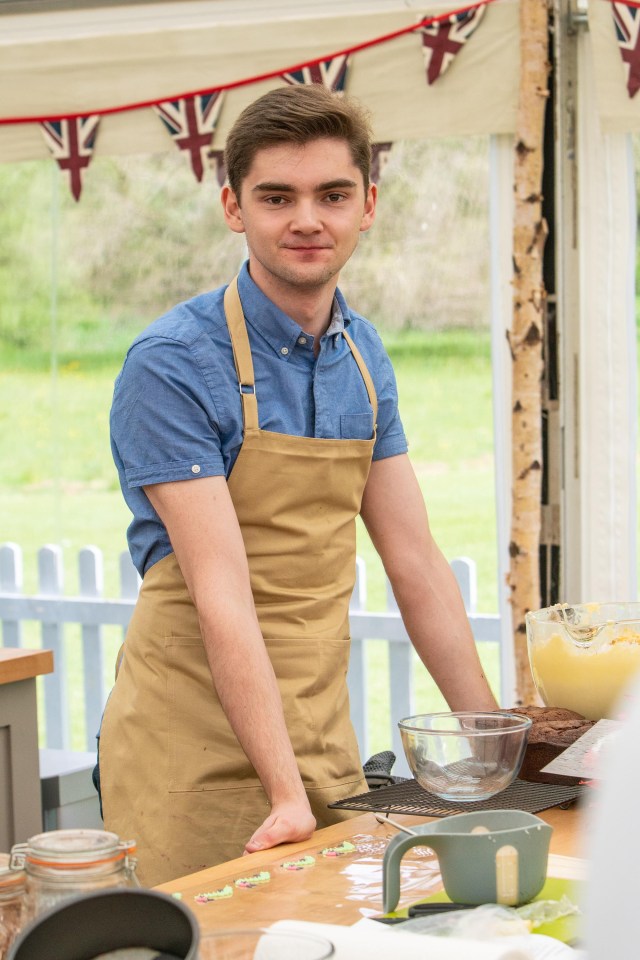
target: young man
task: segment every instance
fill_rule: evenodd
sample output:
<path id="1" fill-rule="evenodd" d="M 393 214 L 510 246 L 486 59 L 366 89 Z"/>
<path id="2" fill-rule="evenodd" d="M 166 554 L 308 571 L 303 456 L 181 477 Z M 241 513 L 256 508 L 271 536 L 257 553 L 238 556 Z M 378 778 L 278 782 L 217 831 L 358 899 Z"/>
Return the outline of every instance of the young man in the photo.
<path id="1" fill-rule="evenodd" d="M 250 258 L 232 284 L 178 306 L 136 338 L 116 384 L 112 413 L 112 443 L 124 495 L 133 513 L 128 542 L 143 582 L 116 683 L 105 712 L 100 750 L 105 827 L 138 841 L 140 876 L 151 885 L 245 853 L 309 837 L 314 828 L 349 815 L 328 809 L 326 804 L 367 789 L 349 716 L 346 679 L 349 651 L 348 607 L 355 572 L 355 518 L 360 512 L 385 567 L 414 646 L 453 709 L 495 709 L 451 570 L 432 539 L 421 493 L 407 457 L 392 368 L 372 324 L 349 309 L 337 288 L 338 275 L 375 217 L 376 187 L 369 183 L 370 130 L 358 105 L 318 87 L 284 87 L 260 98 L 240 115 L 225 144 L 229 185 L 222 190 L 223 213 L 230 230 L 245 234 Z"/>

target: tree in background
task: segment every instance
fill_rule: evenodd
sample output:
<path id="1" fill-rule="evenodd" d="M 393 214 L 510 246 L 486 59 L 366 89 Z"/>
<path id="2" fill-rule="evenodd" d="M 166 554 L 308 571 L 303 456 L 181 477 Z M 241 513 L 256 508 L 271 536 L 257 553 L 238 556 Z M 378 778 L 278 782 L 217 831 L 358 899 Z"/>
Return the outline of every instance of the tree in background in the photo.
<path id="1" fill-rule="evenodd" d="M 46 354 L 51 348 L 49 322 L 52 293 L 57 299 L 58 328 L 56 348 L 67 356 L 93 349 L 116 352 L 137 331 L 178 301 L 228 281 L 244 258 L 243 238 L 229 234 L 222 218 L 218 185 L 212 173 L 207 181 L 198 185 L 182 156 L 175 151 L 157 156 L 95 157 L 84 183 L 81 203 L 74 203 L 52 161 L 0 165 L 0 342 L 22 349 L 37 348 Z M 342 282 L 346 295 L 381 328 L 389 330 L 488 324 L 488 146 L 486 138 L 395 143 L 382 180 L 378 221 L 372 234 L 365 236 Z"/>
<path id="2" fill-rule="evenodd" d="M 513 260 L 513 320 L 509 338 L 512 356 L 512 506 L 509 580 L 513 622 L 517 705 L 535 703 L 537 698 L 529 663 L 526 638 L 525 613 L 540 607 L 539 552 L 541 521 L 542 440 L 541 434 L 544 312 L 546 299 L 543 278 L 543 251 L 547 230 L 542 214 L 543 132 L 548 88 L 548 17 L 547 0 L 528 0 L 520 6 L 521 36 L 521 81 L 515 147 L 515 194 Z"/>

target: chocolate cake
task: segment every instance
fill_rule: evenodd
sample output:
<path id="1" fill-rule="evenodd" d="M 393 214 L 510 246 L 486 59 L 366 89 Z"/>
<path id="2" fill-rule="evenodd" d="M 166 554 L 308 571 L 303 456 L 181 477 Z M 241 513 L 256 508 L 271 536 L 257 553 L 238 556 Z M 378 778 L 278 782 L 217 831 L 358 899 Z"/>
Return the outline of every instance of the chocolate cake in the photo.
<path id="1" fill-rule="evenodd" d="M 529 733 L 528 742 L 522 766 L 518 775 L 520 779 L 537 782 L 571 785 L 579 783 L 579 778 L 562 776 L 539 772 L 543 768 L 584 734 L 593 726 L 594 722 L 569 709 L 554 707 L 527 706 L 512 708 L 511 712 L 529 717 L 533 722 Z"/>

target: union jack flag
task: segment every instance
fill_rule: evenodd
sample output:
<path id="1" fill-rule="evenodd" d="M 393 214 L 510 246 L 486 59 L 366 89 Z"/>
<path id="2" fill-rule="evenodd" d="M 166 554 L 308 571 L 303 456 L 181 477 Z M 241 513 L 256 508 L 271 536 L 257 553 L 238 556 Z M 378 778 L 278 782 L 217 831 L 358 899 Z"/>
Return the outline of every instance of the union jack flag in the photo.
<path id="1" fill-rule="evenodd" d="M 210 166 L 214 171 L 219 185 L 222 189 L 225 183 L 227 174 L 224 159 L 224 151 L 219 149 L 211 149 L 207 154 Z"/>
<path id="2" fill-rule="evenodd" d="M 343 92 L 345 88 L 349 62 L 349 55 L 345 54 L 303 67 L 296 71 L 283 73 L 282 77 L 288 84 L 297 85 L 321 84 L 334 92 Z"/>
<path id="3" fill-rule="evenodd" d="M 213 93 L 175 100 L 158 102 L 154 108 L 179 149 L 188 151 L 193 171 L 198 181 L 202 180 L 206 163 L 207 154 L 211 147 L 211 142 L 219 117 L 224 97 L 220 90 Z"/>
<path id="4" fill-rule="evenodd" d="M 389 155 L 392 148 L 392 142 L 378 142 L 372 144 L 371 151 L 372 149 L 370 172 L 370 179 L 372 183 L 377 184 L 389 159 Z"/>
<path id="5" fill-rule="evenodd" d="M 448 68 L 457 54 L 476 29 L 485 11 L 485 3 L 471 10 L 457 14 L 453 14 L 447 19 L 421 27 L 423 51 L 425 62 L 427 81 L 429 85 L 433 84 Z"/>
<path id="6" fill-rule="evenodd" d="M 617 39 L 627 76 L 627 87 L 630 98 L 634 96 L 640 87 L 640 8 L 620 2 L 613 2 L 611 5 Z"/>
<path id="7" fill-rule="evenodd" d="M 100 119 L 99 114 L 90 116 L 52 121 L 44 121 L 40 124 L 47 146 L 62 171 L 68 171 L 72 195 L 77 202 L 80 198 L 82 187 L 81 171 L 88 166 L 91 161 Z"/>

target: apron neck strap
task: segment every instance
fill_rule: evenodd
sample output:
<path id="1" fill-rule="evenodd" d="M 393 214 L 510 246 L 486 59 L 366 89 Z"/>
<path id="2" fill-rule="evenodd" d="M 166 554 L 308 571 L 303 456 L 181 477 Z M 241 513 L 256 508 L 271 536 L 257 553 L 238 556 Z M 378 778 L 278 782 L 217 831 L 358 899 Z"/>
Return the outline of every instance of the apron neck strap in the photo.
<path id="1" fill-rule="evenodd" d="M 229 284 L 224 295 L 224 306 L 227 323 L 229 330 L 242 404 L 244 430 L 258 430 L 259 426 L 257 400 L 255 390 L 255 377 L 246 324 L 238 291 L 237 276 Z"/>
<path id="2" fill-rule="evenodd" d="M 237 275 L 229 285 L 224 295 L 224 308 L 231 341 L 241 397 L 245 430 L 259 430 L 257 400 L 255 390 L 255 377 L 246 324 L 238 291 Z M 377 427 L 377 416 L 378 410 L 377 397 L 372 378 L 356 345 L 345 330 L 343 334 L 363 378 L 373 411 L 374 427 L 374 434 Z"/>
<path id="3" fill-rule="evenodd" d="M 358 349 L 348 333 L 344 329 L 343 335 L 350 348 L 355 361 L 359 369 L 364 381 L 373 411 L 374 431 L 374 436 L 377 428 L 377 418 L 378 408 L 376 391 L 370 374 Z"/>

